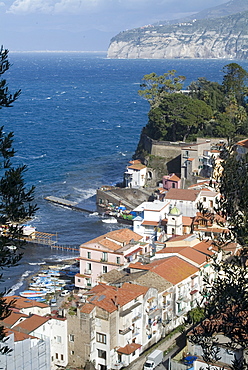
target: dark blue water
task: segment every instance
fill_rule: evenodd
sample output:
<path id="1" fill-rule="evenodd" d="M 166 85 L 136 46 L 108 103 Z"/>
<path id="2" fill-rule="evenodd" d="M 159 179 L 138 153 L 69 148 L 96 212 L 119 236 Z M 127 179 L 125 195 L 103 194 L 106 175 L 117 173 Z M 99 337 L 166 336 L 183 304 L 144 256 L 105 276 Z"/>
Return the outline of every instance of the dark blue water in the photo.
<path id="1" fill-rule="evenodd" d="M 11 109 L 1 109 L 1 125 L 5 125 L 5 131 L 14 131 L 15 136 L 16 162 L 29 166 L 26 176 L 27 185 L 36 185 L 35 200 L 40 209 L 32 223 L 39 231 L 58 234 L 58 244 L 75 246 L 120 226 L 102 223 L 98 216 L 81 213 L 55 206 L 45 201 L 43 197 L 52 195 L 79 202 L 94 195 L 98 187 L 104 184 L 114 184 L 122 179 L 124 171 L 136 148 L 142 127 L 147 123 L 148 103 L 137 95 L 143 75 L 153 72 L 162 74 L 174 68 L 178 74 L 187 76 L 184 88 L 193 80 L 203 76 L 210 80 L 222 82 L 222 67 L 230 62 L 221 60 L 107 60 L 104 54 L 70 53 L 10 53 L 9 57 L 12 67 L 4 76 L 7 80 L 11 92 L 21 88 L 22 94 Z M 53 261 L 75 255 L 69 252 L 59 252 L 43 246 L 27 246 L 21 264 L 4 272 L 5 282 L 2 286 L 13 287 L 12 293 L 24 288 L 25 283 L 24 278 L 39 268 L 38 264 L 48 260 Z M 248 61 L 239 63 L 247 70 Z"/>

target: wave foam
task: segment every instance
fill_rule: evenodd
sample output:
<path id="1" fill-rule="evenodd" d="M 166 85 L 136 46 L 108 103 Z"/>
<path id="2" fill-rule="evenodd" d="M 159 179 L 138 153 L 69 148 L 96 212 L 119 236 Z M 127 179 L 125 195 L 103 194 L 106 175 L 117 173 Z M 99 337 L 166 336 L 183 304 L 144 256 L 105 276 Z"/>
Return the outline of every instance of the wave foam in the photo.
<path id="1" fill-rule="evenodd" d="M 20 288 L 23 284 L 24 280 L 33 272 L 29 270 L 26 270 L 22 275 L 17 283 L 11 287 L 10 291 L 8 292 L 7 296 L 11 296 L 14 295 L 17 290 L 20 289 Z"/>

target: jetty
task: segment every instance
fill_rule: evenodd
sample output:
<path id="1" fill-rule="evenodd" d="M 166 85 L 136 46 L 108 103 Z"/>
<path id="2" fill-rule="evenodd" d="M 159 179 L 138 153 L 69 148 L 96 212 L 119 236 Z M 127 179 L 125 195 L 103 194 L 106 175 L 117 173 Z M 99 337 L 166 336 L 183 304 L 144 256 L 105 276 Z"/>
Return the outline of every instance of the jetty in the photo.
<path id="1" fill-rule="evenodd" d="M 50 246 L 55 246 L 57 242 L 57 234 L 53 234 L 35 231 L 33 233 L 27 236 L 24 235 L 22 239 L 23 240 L 29 243 L 45 245 Z"/>
<path id="2" fill-rule="evenodd" d="M 97 211 L 94 209 L 92 209 L 92 204 L 89 204 L 85 202 L 81 202 L 79 203 L 71 201 L 66 199 L 53 196 L 45 196 L 44 199 L 54 204 L 71 209 L 77 211 L 91 213 L 91 214 Z"/>

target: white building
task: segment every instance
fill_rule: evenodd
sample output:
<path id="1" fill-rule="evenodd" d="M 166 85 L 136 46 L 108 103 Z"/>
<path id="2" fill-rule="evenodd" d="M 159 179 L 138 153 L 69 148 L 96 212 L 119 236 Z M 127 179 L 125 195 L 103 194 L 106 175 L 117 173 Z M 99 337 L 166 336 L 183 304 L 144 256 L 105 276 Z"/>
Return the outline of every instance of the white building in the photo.
<path id="1" fill-rule="evenodd" d="M 144 187 L 145 185 L 147 173 L 147 167 L 140 162 L 140 160 L 132 160 L 134 161 L 130 161 L 131 166 L 128 166 L 124 174 L 124 181 L 125 187 L 135 188 Z"/>
<path id="2" fill-rule="evenodd" d="M 7 370 L 51 370 L 50 355 L 50 344 L 49 339 L 42 340 L 36 337 L 11 329 L 6 329 L 6 333 L 7 343 L 0 343 L 0 348 L 7 344 L 11 351 L 9 354 L 0 354 L 0 368 Z"/>
<path id="3" fill-rule="evenodd" d="M 50 359 L 50 365 L 49 369 L 56 369 L 56 366 L 66 366 L 68 362 L 67 330 L 67 321 L 65 317 L 51 315 L 49 306 L 43 303 L 40 303 L 33 300 L 26 299 L 16 296 L 8 296 L 6 298 L 7 302 L 13 300 L 14 297 L 17 301 L 14 305 L 10 316 L 3 320 L 3 324 L 6 328 L 17 331 L 21 333 L 27 334 L 32 337 L 38 338 L 45 342 L 49 342 L 49 347 L 45 348 L 49 351 L 48 355 Z M 49 310 L 49 314 L 43 315 L 43 316 L 32 313 L 33 310 L 35 312 L 39 310 L 43 313 Z M 24 310 L 27 313 L 23 313 Z"/>
<path id="4" fill-rule="evenodd" d="M 144 237 L 144 240 L 150 241 L 158 239 L 163 232 L 163 224 L 162 226 L 163 221 L 166 217 L 169 210 L 169 206 L 170 206 L 169 202 L 164 202 L 157 200 L 153 202 L 143 202 L 132 211 L 136 212 L 137 216 L 133 221 L 133 230 Z"/>

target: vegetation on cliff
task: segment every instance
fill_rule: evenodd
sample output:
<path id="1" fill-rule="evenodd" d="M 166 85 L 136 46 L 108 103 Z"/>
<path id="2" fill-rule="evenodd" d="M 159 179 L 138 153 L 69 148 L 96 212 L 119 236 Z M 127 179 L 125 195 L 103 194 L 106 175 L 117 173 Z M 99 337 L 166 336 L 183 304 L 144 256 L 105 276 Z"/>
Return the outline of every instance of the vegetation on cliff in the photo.
<path id="1" fill-rule="evenodd" d="M 199 137 L 225 137 L 229 142 L 238 137 L 248 135 L 248 109 L 247 100 L 248 90 L 247 85 L 248 72 L 236 63 L 227 64 L 223 69 L 223 79 L 222 84 L 209 81 L 204 78 L 200 78 L 196 81 L 192 82 L 185 94 L 181 90 L 185 76 L 180 76 L 176 77 L 176 71 L 170 71 L 161 76 L 152 73 L 144 76 L 139 94 L 150 102 L 150 110 L 148 114 L 148 122 L 142 132 L 154 140 L 167 141 L 192 141 Z"/>

